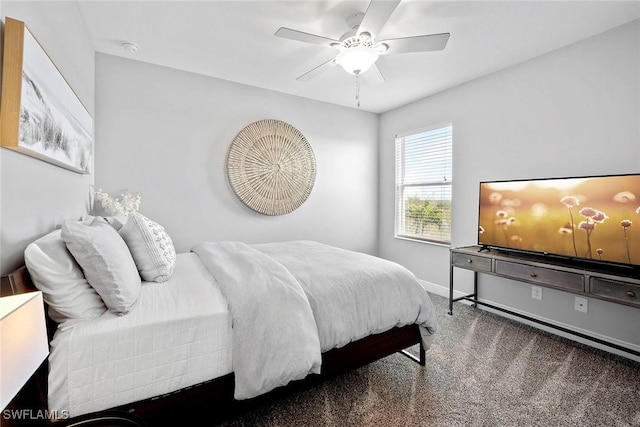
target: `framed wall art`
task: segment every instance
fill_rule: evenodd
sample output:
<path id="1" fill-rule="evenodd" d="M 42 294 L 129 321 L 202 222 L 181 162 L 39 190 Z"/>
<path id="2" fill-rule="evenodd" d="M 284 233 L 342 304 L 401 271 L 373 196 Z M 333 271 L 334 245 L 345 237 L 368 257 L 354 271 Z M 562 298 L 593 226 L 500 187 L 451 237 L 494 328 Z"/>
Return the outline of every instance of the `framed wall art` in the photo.
<path id="1" fill-rule="evenodd" d="M 2 93 L 0 103 L 0 130 L 1 146 L 23 153 L 81 174 L 90 174 L 93 163 L 93 125 L 91 116 L 47 54 L 23 22 L 10 18 L 6 18 L 4 39 L 2 85 Z"/>

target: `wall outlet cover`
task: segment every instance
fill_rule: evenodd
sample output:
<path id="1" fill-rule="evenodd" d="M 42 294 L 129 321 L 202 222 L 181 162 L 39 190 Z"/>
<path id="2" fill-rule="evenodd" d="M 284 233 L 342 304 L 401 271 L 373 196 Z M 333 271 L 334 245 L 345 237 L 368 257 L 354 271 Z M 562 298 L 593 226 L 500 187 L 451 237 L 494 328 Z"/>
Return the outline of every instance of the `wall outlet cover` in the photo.
<path id="1" fill-rule="evenodd" d="M 586 298 L 576 296 L 575 299 L 575 310 L 580 312 L 587 313 L 588 309 L 588 299 Z"/>
<path id="2" fill-rule="evenodd" d="M 542 300 L 542 287 L 533 285 L 531 288 L 531 296 L 533 299 Z"/>

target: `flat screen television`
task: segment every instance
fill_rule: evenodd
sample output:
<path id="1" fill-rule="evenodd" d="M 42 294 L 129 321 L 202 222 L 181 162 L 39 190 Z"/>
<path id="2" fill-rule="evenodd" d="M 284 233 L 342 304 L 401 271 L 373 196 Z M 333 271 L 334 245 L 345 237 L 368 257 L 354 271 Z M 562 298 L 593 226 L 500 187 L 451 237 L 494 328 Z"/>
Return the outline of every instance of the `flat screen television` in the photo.
<path id="1" fill-rule="evenodd" d="M 481 247 L 523 252 L 573 261 L 577 264 L 597 265 L 636 272 L 640 271 L 640 174 L 619 175 L 481 182 L 479 194 L 478 243 Z"/>

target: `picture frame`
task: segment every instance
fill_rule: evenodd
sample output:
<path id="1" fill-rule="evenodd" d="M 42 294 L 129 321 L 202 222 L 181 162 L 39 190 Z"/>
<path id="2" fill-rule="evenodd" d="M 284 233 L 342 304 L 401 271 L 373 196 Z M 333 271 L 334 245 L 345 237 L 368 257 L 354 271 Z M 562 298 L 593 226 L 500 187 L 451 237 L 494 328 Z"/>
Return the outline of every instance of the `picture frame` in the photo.
<path id="1" fill-rule="evenodd" d="M 7 17 L 5 21 L 2 80 L 2 92 L 0 102 L 0 146 L 22 153 L 81 174 L 92 174 L 94 145 L 93 138 L 93 120 L 88 111 L 50 58 L 23 22 Z"/>

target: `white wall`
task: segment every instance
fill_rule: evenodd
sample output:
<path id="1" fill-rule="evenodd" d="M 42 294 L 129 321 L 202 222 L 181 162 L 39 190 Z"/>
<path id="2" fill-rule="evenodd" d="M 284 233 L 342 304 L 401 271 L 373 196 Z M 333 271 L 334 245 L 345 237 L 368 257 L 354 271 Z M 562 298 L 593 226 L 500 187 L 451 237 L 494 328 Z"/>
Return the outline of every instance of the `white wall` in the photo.
<path id="1" fill-rule="evenodd" d="M 394 239 L 394 137 L 396 133 L 449 120 L 453 122 L 454 165 L 453 186 L 453 247 L 476 244 L 478 184 L 481 180 L 535 178 L 640 172 L 640 20 L 616 29 L 381 115 L 379 255 L 406 265 L 422 279 L 447 288 L 449 281 L 449 248 Z M 640 325 L 640 310 L 610 303 L 591 300 L 589 314 L 575 313 L 572 294 L 545 289 L 543 302 L 536 305 L 530 297 L 530 286 L 484 275 L 480 280 L 481 297 L 522 311 L 532 313 L 640 346 L 640 334 L 628 325 Z M 471 275 L 456 271 L 456 289 L 467 293 L 471 291 Z"/>
<path id="2" fill-rule="evenodd" d="M 354 250 L 375 254 L 377 246 L 377 211 L 378 115 L 336 106 L 221 80 L 108 55 L 98 54 L 96 64 L 96 186 L 110 193 L 130 189 L 142 194 L 141 213 L 163 225 L 172 237 L 179 252 L 189 251 L 194 244 L 208 240 L 239 240 L 247 243 L 296 239 L 311 239 Z M 308 140 L 314 151 L 317 164 L 316 182 L 310 196 L 302 206 L 290 214 L 279 216 L 261 215 L 249 209 L 235 196 L 226 179 L 226 156 L 233 138 L 247 125 L 260 119 L 278 119 L 294 125 Z"/>
<path id="3" fill-rule="evenodd" d="M 25 155 L 0 147 L 0 249 L 0 274 L 5 274 L 23 264 L 23 251 L 27 244 L 58 226 L 67 218 L 78 218 L 86 212 L 89 190 L 89 185 L 93 183 L 93 175 L 81 175 Z M 76 4 L 71 2 L 24 2 L 2 1 L 2 19 L 9 17 L 23 21 L 45 50 L 92 115 L 94 106 L 94 50 Z"/>

